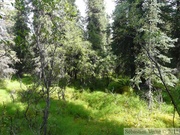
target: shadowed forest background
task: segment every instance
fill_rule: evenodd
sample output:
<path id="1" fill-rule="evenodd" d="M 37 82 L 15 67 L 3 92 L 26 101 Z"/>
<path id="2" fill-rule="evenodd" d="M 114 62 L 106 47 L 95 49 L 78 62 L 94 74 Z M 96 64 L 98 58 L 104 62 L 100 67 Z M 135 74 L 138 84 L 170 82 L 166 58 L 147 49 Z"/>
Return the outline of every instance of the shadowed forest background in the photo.
<path id="1" fill-rule="evenodd" d="M 87 17 L 82 17 L 79 12 L 74 0 L 0 0 L 0 134 L 7 135 L 56 135 L 60 134 L 65 135 L 123 135 L 124 128 L 176 128 L 180 127 L 180 59 L 180 0 L 174 0 L 168 1 L 164 0 L 115 0 L 116 6 L 112 16 L 108 16 L 105 10 L 104 0 L 85 0 Z M 110 24 L 110 18 L 114 21 Z"/>

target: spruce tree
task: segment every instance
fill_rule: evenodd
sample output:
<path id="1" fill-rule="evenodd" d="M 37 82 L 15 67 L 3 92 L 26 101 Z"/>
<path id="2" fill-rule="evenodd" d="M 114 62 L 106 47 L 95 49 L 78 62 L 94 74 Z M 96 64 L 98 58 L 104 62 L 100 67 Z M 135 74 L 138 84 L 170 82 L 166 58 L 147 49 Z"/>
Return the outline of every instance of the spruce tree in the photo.
<path id="1" fill-rule="evenodd" d="M 124 74 L 131 77 L 131 78 L 134 76 L 135 72 L 135 63 L 134 61 L 136 56 L 139 52 L 139 43 L 135 42 L 134 43 L 135 39 L 138 30 L 141 25 L 139 22 L 142 20 L 142 0 L 129 0 L 121 1 L 123 0 L 118 0 L 114 11 L 113 16 L 114 21 L 112 26 L 113 34 L 112 49 L 113 53 L 117 56 L 116 67 L 116 73 L 119 74 Z"/>
<path id="2" fill-rule="evenodd" d="M 25 1 L 23 0 L 16 0 L 15 3 L 15 9 L 17 10 L 16 14 L 14 18 L 15 20 L 14 31 L 15 39 L 14 37 L 15 47 L 14 45 L 13 49 L 17 54 L 17 56 L 20 61 L 15 64 L 15 68 L 17 69 L 17 75 L 22 76 L 23 73 L 30 72 L 30 70 L 32 67 L 32 62 L 31 58 L 30 45 L 28 41 L 28 37 L 30 32 L 30 28 L 28 26 L 28 8 Z"/>
<path id="3" fill-rule="evenodd" d="M 171 2 L 169 1 L 160 0 L 161 3 L 162 1 L 162 6 L 160 8 L 162 12 L 160 13 L 161 15 L 161 17 L 165 23 L 159 27 L 164 31 L 168 34 L 167 35 L 172 37 L 173 38 L 177 39 L 177 42 L 175 42 L 175 47 L 171 49 L 169 55 L 171 55 L 172 59 L 171 67 L 175 67 L 179 70 L 176 71 L 177 76 L 178 75 L 178 71 L 180 71 L 180 50 L 180 41 L 179 37 L 180 33 L 180 1 L 178 0 L 171 0 Z"/>
<path id="4" fill-rule="evenodd" d="M 172 16 L 172 28 L 171 26 L 172 33 L 171 33 L 173 38 L 177 38 L 177 42 L 175 43 L 175 47 L 173 48 L 171 52 L 173 59 L 173 65 L 177 67 L 178 71 L 180 71 L 180 1 L 178 0 L 174 0 L 171 4 L 171 11 L 172 11 L 170 15 L 171 18 Z"/>
<path id="5" fill-rule="evenodd" d="M 94 50 L 96 54 L 97 55 L 92 58 L 94 69 L 94 74 L 92 77 L 92 83 L 93 81 L 96 83 L 94 76 L 102 78 L 109 78 L 107 77 L 109 73 L 110 72 L 111 72 L 111 74 L 114 67 L 114 57 L 111 52 L 111 48 L 109 40 L 109 35 L 110 37 L 108 26 L 109 28 L 107 13 L 106 15 L 105 9 L 105 5 L 104 0 L 88 0 L 86 1 L 87 7 L 87 39 L 92 45 L 92 50 Z"/>
<path id="6" fill-rule="evenodd" d="M 153 100 L 152 93 L 152 87 L 154 82 L 158 83 L 162 83 L 164 82 L 169 86 L 174 86 L 177 81 L 177 79 L 172 73 L 172 69 L 167 66 L 167 64 L 171 62 L 171 58 L 168 57 L 168 52 L 170 48 L 174 47 L 174 42 L 176 41 L 167 36 L 167 34 L 163 32 L 162 31 L 158 26 L 163 23 L 160 16 L 160 4 L 156 1 L 158 0 L 147 0 L 149 1 L 144 1 L 143 5 L 144 15 L 144 20 L 142 23 L 142 27 L 139 31 L 139 37 L 137 37 L 137 41 L 141 44 L 141 47 L 140 52 L 136 58 L 136 74 L 134 78 L 133 77 L 134 81 L 137 85 L 144 80 L 146 84 L 148 87 L 147 95 L 149 106 L 151 109 Z"/>
<path id="7" fill-rule="evenodd" d="M 87 23 L 88 41 L 89 41 L 93 44 L 92 45 L 93 50 L 97 51 L 98 53 L 102 53 L 106 51 L 107 47 L 107 27 L 108 25 L 107 16 L 105 12 L 105 7 L 104 0 L 87 0 L 87 21 L 88 25 Z"/>
<path id="8" fill-rule="evenodd" d="M 61 49 L 59 53 L 63 55 L 64 67 L 64 73 L 69 75 L 70 79 L 71 79 L 71 83 L 78 80 L 78 81 L 83 80 L 84 82 L 86 78 L 94 73 L 94 68 L 92 57 L 96 56 L 95 55 L 95 52 L 92 50 L 90 42 L 85 39 L 84 34 L 85 33 L 83 29 L 82 27 L 81 29 L 81 23 L 79 22 L 80 16 L 77 14 L 78 12 L 77 8 L 73 2 L 71 0 L 70 4 L 73 11 L 75 13 L 71 19 L 66 19 L 66 23 L 62 26 L 62 31 L 64 31 L 64 37 L 61 41 L 62 45 Z"/>

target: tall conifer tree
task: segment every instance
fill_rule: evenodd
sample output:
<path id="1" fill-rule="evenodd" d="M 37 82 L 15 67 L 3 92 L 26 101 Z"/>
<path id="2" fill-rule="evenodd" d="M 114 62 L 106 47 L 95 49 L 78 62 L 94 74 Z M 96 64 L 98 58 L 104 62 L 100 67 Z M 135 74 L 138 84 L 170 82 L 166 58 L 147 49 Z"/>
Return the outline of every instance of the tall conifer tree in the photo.
<path id="1" fill-rule="evenodd" d="M 116 73 L 119 74 L 125 74 L 128 76 L 133 77 L 135 73 L 135 61 L 134 63 L 135 58 L 139 51 L 139 47 L 140 45 L 138 43 L 134 42 L 137 34 L 138 28 L 142 25 L 139 23 L 142 19 L 142 0 L 126 0 L 124 1 L 120 0 L 116 0 L 117 4 L 114 11 L 113 16 L 114 21 L 112 26 L 113 32 L 112 50 L 115 55 L 117 56 Z"/>
<path id="2" fill-rule="evenodd" d="M 109 35 L 110 37 L 108 26 L 109 26 L 108 22 L 108 18 L 106 13 L 105 10 L 105 5 L 104 0 L 87 0 L 87 39 L 92 45 L 92 50 L 94 50 L 97 55 L 94 57 L 92 61 L 93 61 L 95 69 L 95 75 L 101 77 L 105 77 L 107 78 L 108 73 L 111 72 L 114 67 L 114 57 L 111 53 L 111 48 L 109 45 Z"/>
<path id="3" fill-rule="evenodd" d="M 174 0 L 171 5 L 171 8 L 173 12 L 171 12 L 172 18 L 173 18 L 172 21 L 172 36 L 175 38 L 177 38 L 177 42 L 175 43 L 175 47 L 172 52 L 173 62 L 174 64 L 178 69 L 180 72 L 180 1 L 178 0 Z"/>
<path id="4" fill-rule="evenodd" d="M 155 0 L 146 0 L 148 1 L 144 1 L 143 5 L 144 15 L 144 20 L 142 24 L 142 28 L 139 31 L 139 35 L 141 35 L 138 41 L 141 45 L 140 53 L 138 55 L 135 62 L 136 62 L 136 74 L 134 78 L 135 83 L 139 84 L 142 80 L 146 80 L 145 81 L 148 86 L 148 91 L 149 107 L 151 107 L 152 99 L 152 88 L 153 82 L 163 83 L 160 77 L 161 76 L 162 76 L 164 81 L 167 85 L 172 86 L 177 82 L 177 78 L 171 73 L 172 69 L 168 67 L 167 68 L 167 63 L 171 63 L 171 58 L 169 58 L 167 54 L 170 48 L 174 47 L 174 42 L 176 41 L 167 36 L 167 34 L 163 32 L 162 31 L 158 26 L 158 25 L 163 23 L 161 19 L 160 18 L 160 12 L 161 12 L 159 3 Z"/>
<path id="5" fill-rule="evenodd" d="M 17 70 L 17 74 L 20 76 L 22 76 L 22 74 L 28 71 L 28 73 L 31 67 L 32 69 L 32 63 L 31 58 L 30 48 L 28 40 L 28 37 L 30 32 L 30 28 L 28 26 L 28 9 L 25 0 L 17 0 L 15 1 L 15 5 L 16 11 L 17 9 L 16 16 L 14 17 L 15 21 L 14 30 L 15 39 L 14 37 L 15 46 L 13 48 L 17 53 L 17 57 L 18 57 L 20 61 L 14 65 Z"/>
<path id="6" fill-rule="evenodd" d="M 87 14 L 88 16 L 87 21 L 88 39 L 92 44 L 93 51 L 94 50 L 99 52 L 97 53 L 102 53 L 106 51 L 107 47 L 107 28 L 108 24 L 107 17 L 105 11 L 105 7 L 104 0 L 87 0 Z"/>

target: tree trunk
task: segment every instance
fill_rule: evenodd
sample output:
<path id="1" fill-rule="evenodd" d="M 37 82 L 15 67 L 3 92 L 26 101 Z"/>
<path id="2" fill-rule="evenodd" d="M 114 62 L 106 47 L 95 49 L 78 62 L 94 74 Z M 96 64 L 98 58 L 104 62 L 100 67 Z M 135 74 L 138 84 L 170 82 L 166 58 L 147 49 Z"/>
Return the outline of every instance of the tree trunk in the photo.
<path id="1" fill-rule="evenodd" d="M 146 83 L 147 83 L 148 87 L 148 107 L 150 111 L 152 108 L 153 101 L 153 97 L 152 88 L 151 79 L 149 78 Z"/>
<path id="2" fill-rule="evenodd" d="M 47 135 L 48 127 L 48 119 L 49 115 L 50 101 L 49 88 L 47 88 L 46 93 L 46 97 L 47 95 L 46 100 L 46 106 L 43 112 L 44 113 L 43 116 L 43 122 L 41 127 L 41 131 L 42 130 L 44 135 Z"/>

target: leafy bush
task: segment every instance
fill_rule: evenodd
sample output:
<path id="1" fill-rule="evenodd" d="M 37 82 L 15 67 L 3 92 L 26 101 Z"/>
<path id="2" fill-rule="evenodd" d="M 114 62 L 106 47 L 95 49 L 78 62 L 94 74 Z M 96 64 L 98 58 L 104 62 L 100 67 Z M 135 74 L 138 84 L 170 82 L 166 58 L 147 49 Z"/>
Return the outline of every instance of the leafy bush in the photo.
<path id="1" fill-rule="evenodd" d="M 129 92 L 130 90 L 130 79 L 127 77 L 121 77 L 121 76 L 118 78 L 112 78 L 112 80 L 109 84 L 108 86 L 108 90 L 114 92 L 122 94 L 125 92 Z"/>

